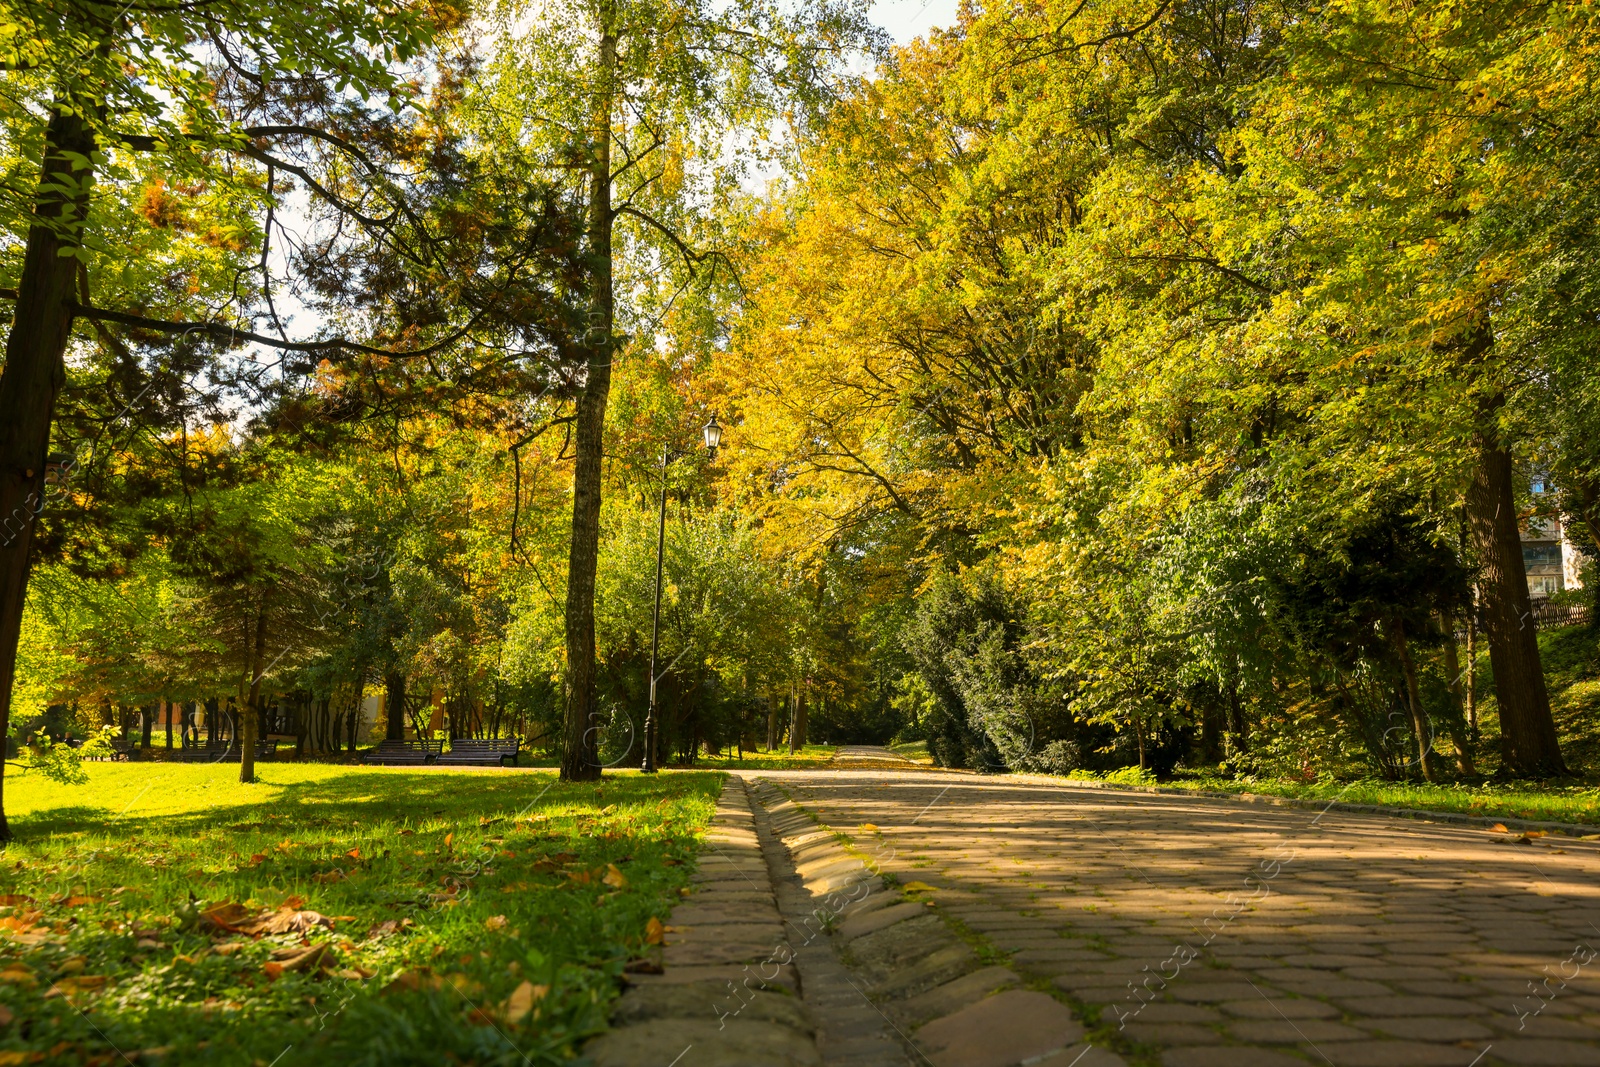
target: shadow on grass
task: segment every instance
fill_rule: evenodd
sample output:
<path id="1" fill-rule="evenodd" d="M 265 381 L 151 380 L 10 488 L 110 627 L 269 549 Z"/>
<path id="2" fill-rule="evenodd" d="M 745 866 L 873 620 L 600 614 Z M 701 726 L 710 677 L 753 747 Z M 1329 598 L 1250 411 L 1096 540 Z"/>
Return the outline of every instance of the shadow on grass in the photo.
<path id="1" fill-rule="evenodd" d="M 20 1024 L 0 1033 L 0 1052 L 46 1053 L 57 1062 L 115 1062 L 146 1047 L 166 1049 L 162 1063 L 568 1063 L 584 1036 L 602 1027 L 625 961 L 642 950 L 648 919 L 665 918 L 694 865 L 697 828 L 710 811 L 720 776 L 703 772 L 563 785 L 551 775 L 383 770 L 273 785 L 270 796 L 156 818 L 113 818 L 103 809 L 78 806 L 45 809 L 24 819 L 26 865 L 0 869 L 0 890 L 29 896 L 43 940 L 33 944 L 0 943 L 0 964 L 26 967 L 35 981 L 0 984 L 0 999 Z M 195 922 L 190 896 L 209 901 L 252 901 L 251 910 L 303 896 L 302 906 L 336 918 L 332 932 L 314 928 L 309 936 L 335 946 L 339 967 L 367 973 L 268 973 L 271 953 L 293 950 L 299 937 L 239 938 Z M 513 1025 L 498 1007 L 523 980 L 547 987 L 539 1012 Z M 65 975 L 90 975 L 103 984 L 61 997 L 54 984 Z M 414 987 L 383 988 L 401 972 L 426 976 Z M 384 923 L 403 924 L 389 933 L 374 933 Z"/>

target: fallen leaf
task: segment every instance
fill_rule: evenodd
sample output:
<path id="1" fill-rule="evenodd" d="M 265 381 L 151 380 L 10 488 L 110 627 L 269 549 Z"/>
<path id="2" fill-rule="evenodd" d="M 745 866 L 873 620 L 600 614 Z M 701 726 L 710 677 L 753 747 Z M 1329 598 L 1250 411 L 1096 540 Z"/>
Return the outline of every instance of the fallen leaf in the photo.
<path id="1" fill-rule="evenodd" d="M 303 933 L 318 927 L 331 928 L 333 923 L 325 916 L 313 911 L 284 908 L 265 916 L 252 926 L 251 932 L 258 932 L 271 934 L 292 933 Z"/>
<path id="2" fill-rule="evenodd" d="M 1502 823 L 1497 822 L 1489 828 L 1490 832 L 1505 833 L 1509 832 L 1506 826 Z"/>
<path id="3" fill-rule="evenodd" d="M 375 972 L 358 967 L 356 968 L 344 968 L 335 970 L 331 972 L 333 976 L 348 980 L 364 980 L 372 977 Z"/>
<path id="4" fill-rule="evenodd" d="M 877 825 L 870 823 L 864 823 L 860 825 L 859 829 L 864 832 L 876 832 L 880 829 Z"/>
<path id="5" fill-rule="evenodd" d="M 384 986 L 379 995 L 388 995 L 399 992 L 439 989 L 445 984 L 442 979 L 425 968 L 404 971 Z"/>
<path id="6" fill-rule="evenodd" d="M 627 878 L 615 864 L 608 864 L 608 871 L 602 879 L 603 883 L 619 890 L 627 886 Z"/>
<path id="7" fill-rule="evenodd" d="M 902 888 L 908 892 L 935 892 L 937 888 L 922 881 L 913 881 L 905 884 Z"/>
<path id="8" fill-rule="evenodd" d="M 257 853 L 252 855 L 250 859 L 250 866 L 257 866 L 266 860 L 267 856 L 264 854 Z"/>
<path id="9" fill-rule="evenodd" d="M 536 985 L 524 979 L 502 1005 L 502 1015 L 508 1023 L 518 1023 L 532 1012 L 535 1003 L 547 995 L 549 991 L 549 985 Z"/>
<path id="10" fill-rule="evenodd" d="M 37 1055 L 41 1061 L 44 1053 L 36 1053 L 6 1050 L 8 1051 L 0 1051 L 0 1067 L 20 1067 L 31 1062 L 36 1062 L 33 1057 Z"/>
<path id="11" fill-rule="evenodd" d="M 64 906 L 69 907 L 78 907 L 87 904 L 96 903 L 100 902 L 101 898 L 92 896 L 70 896 L 64 902 Z"/>
<path id="12" fill-rule="evenodd" d="M 673 858 L 666 858 L 661 861 L 664 866 L 677 866 L 682 865 L 683 861 Z"/>
<path id="13" fill-rule="evenodd" d="M 499 931 L 505 929 L 508 924 L 507 916 L 503 915 L 495 915 L 486 919 L 484 924 L 486 928 L 491 931 Z"/>
<path id="14" fill-rule="evenodd" d="M 347 877 L 345 872 L 339 868 L 335 868 L 327 872 L 313 875 L 312 880 L 320 884 L 333 884 L 345 879 Z"/>
<path id="15" fill-rule="evenodd" d="M 320 969 L 330 969 L 335 961 L 329 945 L 324 941 L 310 946 L 292 946 L 272 952 L 272 962 L 281 966 L 280 974 L 285 971 L 305 972 Z"/>
<path id="16" fill-rule="evenodd" d="M 201 924 L 232 932 L 239 932 L 242 924 L 254 918 L 255 914 L 252 910 L 237 902 L 222 902 L 199 913 Z"/>
<path id="17" fill-rule="evenodd" d="M 447 833 L 447 834 L 443 844 L 445 849 L 448 850 L 451 848 L 451 844 L 453 840 L 453 832 Z"/>
<path id="18" fill-rule="evenodd" d="M 20 964 L 10 964 L 0 971 L 0 981 L 17 984 L 28 985 L 35 985 L 37 980 L 33 973 L 26 967 Z"/>
<path id="19" fill-rule="evenodd" d="M 246 947 L 246 942 L 234 941 L 216 945 L 213 950 L 217 954 L 225 956 L 236 954 Z M 150 942 L 142 941 L 138 943 L 142 946 L 148 944 L 157 948 L 163 947 L 157 942 Z"/>
<path id="20" fill-rule="evenodd" d="M 0 896 L 0 906 L 13 907 L 33 903 L 35 899 L 28 896 L 13 894 L 4 894 Z"/>
<path id="21" fill-rule="evenodd" d="M 9 1026 L 14 1020 L 14 1013 L 6 1006 L 0 1004 L 0 1027 Z"/>
<path id="22" fill-rule="evenodd" d="M 361 859 L 361 853 L 359 847 L 355 847 L 346 852 L 345 855 L 350 858 L 357 859 Z"/>
<path id="23" fill-rule="evenodd" d="M 297 894 L 286 898 L 279 904 L 279 908 L 298 909 L 303 908 L 306 902 L 304 897 Z"/>
<path id="24" fill-rule="evenodd" d="M 106 985 L 109 980 L 107 976 L 87 975 L 79 975 L 61 979 L 53 984 L 52 988 L 44 995 L 46 999 L 58 996 L 68 997 L 81 992 L 99 989 Z"/>
<path id="25" fill-rule="evenodd" d="M 405 836 L 414 835 L 415 831 L 409 828 L 403 828 L 397 832 L 397 836 Z"/>
<path id="26" fill-rule="evenodd" d="M 651 917 L 648 921 L 646 926 L 645 943 L 651 945 L 659 945 L 663 943 L 665 930 L 663 925 L 657 917 Z"/>

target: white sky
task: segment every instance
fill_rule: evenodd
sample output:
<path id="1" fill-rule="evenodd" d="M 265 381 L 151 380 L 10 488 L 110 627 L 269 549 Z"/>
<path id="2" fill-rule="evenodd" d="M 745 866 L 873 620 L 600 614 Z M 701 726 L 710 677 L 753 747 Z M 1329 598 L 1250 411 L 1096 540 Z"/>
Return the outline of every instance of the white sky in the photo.
<path id="1" fill-rule="evenodd" d="M 958 0 L 878 0 L 872 7 L 872 20 L 888 31 L 899 46 L 916 37 L 920 37 L 935 26 L 955 26 L 955 10 Z"/>
<path id="2" fill-rule="evenodd" d="M 946 27 L 955 24 L 958 0 L 877 0 L 870 11 L 873 21 L 890 33 L 896 43 L 904 44 L 924 34 L 932 27 Z"/>

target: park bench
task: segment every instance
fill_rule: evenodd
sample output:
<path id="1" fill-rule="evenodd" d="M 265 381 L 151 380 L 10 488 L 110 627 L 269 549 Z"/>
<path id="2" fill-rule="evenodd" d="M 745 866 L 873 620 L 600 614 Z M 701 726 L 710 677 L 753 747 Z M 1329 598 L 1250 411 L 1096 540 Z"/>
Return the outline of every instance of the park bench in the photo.
<path id="1" fill-rule="evenodd" d="M 400 741 L 384 740 L 366 754 L 365 761 L 370 764 L 385 765 L 422 765 L 430 763 L 439 757 L 443 741 L 421 740 Z"/>
<path id="2" fill-rule="evenodd" d="M 191 746 L 172 750 L 167 758 L 179 762 L 239 762 L 241 754 L 238 745 L 225 742 L 218 742 L 213 744 Z M 255 759 L 259 761 L 275 759 L 278 753 L 279 741 L 274 739 L 262 739 L 257 742 Z"/>
<path id="3" fill-rule="evenodd" d="M 451 750 L 439 756 L 436 762 L 440 764 L 469 765 L 498 765 L 515 764 L 520 748 L 520 740 L 516 738 L 500 739 L 462 739 L 451 741 Z"/>

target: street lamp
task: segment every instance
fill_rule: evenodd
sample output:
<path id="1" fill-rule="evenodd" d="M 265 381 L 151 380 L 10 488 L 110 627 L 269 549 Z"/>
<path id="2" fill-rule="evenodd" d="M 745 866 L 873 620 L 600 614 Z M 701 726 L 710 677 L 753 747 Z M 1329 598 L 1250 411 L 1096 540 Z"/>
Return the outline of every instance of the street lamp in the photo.
<path id="1" fill-rule="evenodd" d="M 663 581 L 664 540 L 668 485 L 667 470 L 671 462 L 688 452 L 664 448 L 662 463 L 662 483 L 658 527 L 658 537 L 649 675 L 648 708 L 645 726 L 644 753 L 641 769 L 642 773 L 656 773 L 657 673 L 659 642 L 659 623 Z M 722 438 L 722 429 L 713 413 L 702 429 L 703 440 L 708 456 L 714 456 Z"/>

